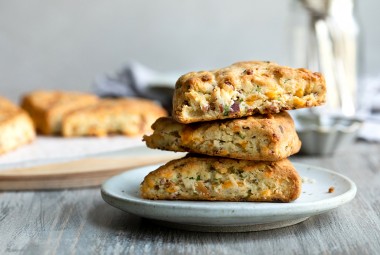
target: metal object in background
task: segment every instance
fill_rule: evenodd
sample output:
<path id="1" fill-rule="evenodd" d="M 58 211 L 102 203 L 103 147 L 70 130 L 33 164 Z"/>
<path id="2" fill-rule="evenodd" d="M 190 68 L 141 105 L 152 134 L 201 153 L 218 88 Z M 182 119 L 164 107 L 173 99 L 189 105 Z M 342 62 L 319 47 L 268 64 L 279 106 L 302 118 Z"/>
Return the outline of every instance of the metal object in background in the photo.
<path id="1" fill-rule="evenodd" d="M 362 120 L 354 118 L 344 117 L 323 116 L 319 114 L 312 114 L 308 115 L 300 115 L 295 118 L 298 136 L 302 142 L 302 146 L 300 152 L 302 154 L 308 155 L 329 156 L 333 155 L 337 151 L 341 150 L 353 143 L 357 136 L 359 130 L 362 125 Z"/>
<path id="2" fill-rule="evenodd" d="M 309 26 L 306 32 L 306 36 L 301 43 L 306 43 L 306 52 L 302 55 L 306 60 L 307 67 L 313 70 L 317 70 L 325 75 L 327 86 L 327 99 L 326 110 L 330 112 L 340 113 L 346 116 L 353 116 L 356 112 L 357 77 L 358 75 L 358 40 L 359 28 L 354 16 L 354 0 L 298 0 L 307 12 L 309 21 Z M 296 52 L 299 60 L 300 53 Z M 302 40 L 299 36 L 296 40 Z"/>

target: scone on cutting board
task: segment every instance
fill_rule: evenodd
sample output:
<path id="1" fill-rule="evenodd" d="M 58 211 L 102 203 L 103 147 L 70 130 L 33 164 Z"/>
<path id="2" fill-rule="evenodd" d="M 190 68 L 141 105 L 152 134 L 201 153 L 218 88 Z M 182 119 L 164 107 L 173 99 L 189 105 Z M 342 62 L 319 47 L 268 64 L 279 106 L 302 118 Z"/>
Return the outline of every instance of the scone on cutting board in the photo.
<path id="1" fill-rule="evenodd" d="M 17 106 L 11 102 L 7 98 L 0 97 L 0 155 L 6 153 L 31 142 L 35 139 L 35 131 L 32 120 L 28 114 Z"/>
<path id="2" fill-rule="evenodd" d="M 100 99 L 95 94 L 67 91 L 34 91 L 24 96 L 21 104 L 24 109 L 29 112 L 39 133 L 47 135 L 62 135 L 66 137 L 81 136 L 103 136 L 116 133 L 131 136 L 141 135 L 152 131 L 150 127 L 155 120 L 160 117 L 167 116 L 167 112 L 160 106 L 150 100 L 130 98 L 114 99 Z"/>
<path id="3" fill-rule="evenodd" d="M 148 147 L 155 149 L 159 149 L 180 152 L 190 152 L 207 155 L 249 160 L 270 161 L 274 161 L 286 158 L 300 150 L 301 142 L 296 132 L 293 120 L 288 113 L 286 111 L 276 114 L 267 114 L 263 115 L 259 114 L 247 117 L 235 119 L 227 119 L 216 121 L 200 122 L 188 124 L 182 124 L 169 117 L 160 118 L 154 123 L 152 127 L 154 131 L 152 135 L 145 135 L 144 138 Z"/>
<path id="4" fill-rule="evenodd" d="M 306 69 L 302 68 L 297 69 L 285 66 L 281 66 L 273 62 L 265 61 L 250 61 L 248 62 L 239 62 L 227 67 L 211 71 L 190 72 L 180 77 L 176 83 L 173 99 L 173 118 L 179 122 L 184 123 L 188 123 L 230 118 L 237 118 L 255 114 L 276 113 L 285 110 L 295 109 L 318 106 L 325 102 L 326 85 L 324 78 L 320 73 L 312 72 Z"/>
<path id="5" fill-rule="evenodd" d="M 288 159 L 272 162 L 264 162 L 205 156 L 192 155 L 183 158 L 171 161 L 152 172 L 147 175 L 141 185 L 141 196 L 146 199 L 187 200 L 232 201 L 269 202 L 289 202 L 298 198 L 301 191 L 301 179 L 292 164 Z"/>
<path id="6" fill-rule="evenodd" d="M 21 107 L 29 113 L 33 120 L 36 128 L 39 133 L 46 135 L 60 135 L 62 128 L 62 120 L 64 115 L 74 110 L 91 105 L 96 104 L 99 100 L 97 96 L 92 94 L 86 93 L 67 91 L 33 91 L 24 96 L 21 103 Z"/>
<path id="7" fill-rule="evenodd" d="M 123 134 L 129 136 L 133 136 L 142 135 L 147 133 L 151 133 L 151 125 L 156 119 L 167 115 L 167 113 L 161 106 L 150 100 L 131 98 L 124 98 L 120 99 L 102 99 L 96 104 L 73 111 L 65 115 L 62 122 L 62 132 L 65 137 L 82 136 L 104 136 L 108 134 Z"/>

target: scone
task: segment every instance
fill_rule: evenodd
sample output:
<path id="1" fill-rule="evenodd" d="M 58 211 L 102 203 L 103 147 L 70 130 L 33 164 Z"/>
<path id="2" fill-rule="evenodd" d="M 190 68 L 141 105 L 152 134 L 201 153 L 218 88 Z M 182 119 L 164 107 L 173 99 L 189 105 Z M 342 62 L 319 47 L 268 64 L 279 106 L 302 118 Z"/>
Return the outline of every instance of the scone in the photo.
<path id="1" fill-rule="evenodd" d="M 154 132 L 151 136 L 145 135 L 144 138 L 148 147 L 165 150 L 183 152 L 190 152 L 209 155 L 248 160 L 275 161 L 286 158 L 291 155 L 298 152 L 301 146 L 301 142 L 295 130 L 294 122 L 288 113 L 286 111 L 276 114 L 256 115 L 238 119 L 233 119 L 186 124 L 179 123 L 168 117 L 158 119 L 152 126 Z"/>
<path id="2" fill-rule="evenodd" d="M 104 136 L 111 133 L 116 133 L 131 136 L 141 135 L 147 133 L 151 133 L 151 125 L 156 119 L 167 115 L 166 111 L 163 108 L 152 101 L 143 99 L 127 98 L 121 99 L 102 99 L 95 105 L 90 106 L 73 111 L 64 116 L 62 123 L 63 135 L 67 137 L 78 136 Z"/>
<path id="3" fill-rule="evenodd" d="M 326 86 L 323 76 L 319 73 L 314 73 L 306 69 L 302 68 L 297 69 L 279 65 L 272 62 L 265 62 L 253 61 L 251 62 L 242 62 L 236 63 L 228 67 L 211 71 L 191 72 L 180 77 L 176 84 L 173 100 L 173 118 L 179 122 L 184 123 L 188 123 L 230 118 L 237 118 L 252 115 L 256 113 L 266 114 L 267 113 L 277 113 L 283 110 L 295 109 L 308 107 L 319 106 L 325 102 Z"/>
<path id="4" fill-rule="evenodd" d="M 87 106 L 92 105 L 97 103 L 98 97 L 95 95 L 85 93 L 75 92 L 51 91 L 34 91 L 24 96 L 22 100 L 21 106 L 29 113 L 33 120 L 37 130 L 39 132 L 46 135 L 55 134 L 60 134 L 62 127 L 61 123 L 64 115 L 71 111 Z"/>
<path id="5" fill-rule="evenodd" d="M 173 200 L 201 200 L 224 201 L 277 202 L 289 202 L 294 200 L 299 197 L 301 190 L 301 179 L 289 160 L 285 159 L 277 162 L 262 162 L 232 159 L 213 157 L 197 157 L 190 156 L 168 162 L 167 164 L 148 174 L 142 183 L 140 188 L 142 197 L 148 199 Z"/>
<path id="6" fill-rule="evenodd" d="M 0 154 L 3 154 L 7 152 L 15 149 L 22 145 L 29 143 L 34 140 L 35 136 L 35 132 L 34 127 L 32 121 L 27 113 L 6 99 L 0 96 Z"/>

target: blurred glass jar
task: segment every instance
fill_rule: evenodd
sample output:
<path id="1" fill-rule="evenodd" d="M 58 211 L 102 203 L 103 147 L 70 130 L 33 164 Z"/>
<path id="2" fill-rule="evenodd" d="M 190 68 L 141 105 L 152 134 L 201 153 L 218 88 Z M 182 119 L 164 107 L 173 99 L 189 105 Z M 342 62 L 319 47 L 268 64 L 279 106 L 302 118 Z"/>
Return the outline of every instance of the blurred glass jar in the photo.
<path id="1" fill-rule="evenodd" d="M 354 0 L 293 0 L 292 4 L 291 21 L 291 64 L 295 67 L 306 67 L 314 71 L 319 71 L 325 76 L 327 87 L 327 102 L 324 107 L 317 109 L 326 112 L 341 114 L 347 116 L 351 116 L 355 115 L 357 109 L 358 69 L 358 43 L 359 27 L 354 15 Z"/>

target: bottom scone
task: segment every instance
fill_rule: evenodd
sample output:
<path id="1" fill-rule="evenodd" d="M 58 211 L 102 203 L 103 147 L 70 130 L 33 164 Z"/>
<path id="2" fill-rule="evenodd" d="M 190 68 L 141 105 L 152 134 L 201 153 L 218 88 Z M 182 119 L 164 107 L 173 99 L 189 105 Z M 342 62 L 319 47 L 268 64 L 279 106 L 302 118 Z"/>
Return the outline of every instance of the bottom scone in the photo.
<path id="1" fill-rule="evenodd" d="M 298 198 L 301 191 L 301 179 L 290 161 L 286 159 L 274 162 L 263 162 L 204 156 L 195 155 L 190 155 L 183 158 L 171 161 L 152 172 L 147 175 L 141 185 L 141 196 L 146 199 L 175 200 L 201 200 L 224 201 L 279 202 L 289 202 Z"/>

